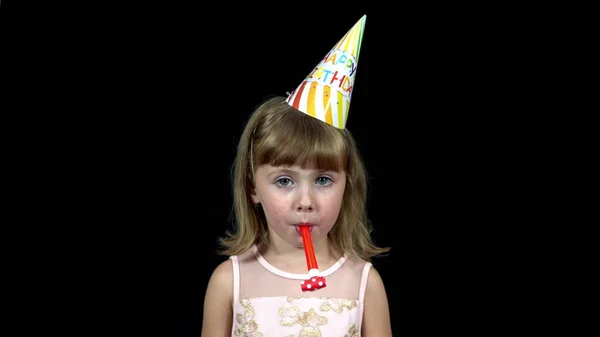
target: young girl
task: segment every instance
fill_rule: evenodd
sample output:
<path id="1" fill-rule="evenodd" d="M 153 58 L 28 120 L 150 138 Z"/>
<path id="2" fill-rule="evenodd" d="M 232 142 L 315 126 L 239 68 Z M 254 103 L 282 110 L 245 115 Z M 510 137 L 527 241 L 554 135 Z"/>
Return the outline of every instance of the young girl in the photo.
<path id="1" fill-rule="evenodd" d="M 331 118 L 316 118 L 304 107 L 293 102 L 308 102 L 293 98 L 300 94 L 298 89 L 288 97 L 274 97 L 267 100 L 254 111 L 241 135 L 234 167 L 234 206 L 236 218 L 236 230 L 220 240 L 229 259 L 217 266 L 210 278 L 205 298 L 202 337 L 248 336 L 279 337 L 303 336 L 342 337 L 391 337 L 391 329 L 387 297 L 382 279 L 371 263 L 371 258 L 388 250 L 376 246 L 370 236 L 370 227 L 366 217 L 366 202 L 367 186 L 365 169 L 352 135 L 344 126 L 345 122 L 335 124 Z M 307 260 L 298 224 L 308 224 L 320 275 L 326 278 L 326 287 L 304 292 L 300 283 L 308 277 Z"/>

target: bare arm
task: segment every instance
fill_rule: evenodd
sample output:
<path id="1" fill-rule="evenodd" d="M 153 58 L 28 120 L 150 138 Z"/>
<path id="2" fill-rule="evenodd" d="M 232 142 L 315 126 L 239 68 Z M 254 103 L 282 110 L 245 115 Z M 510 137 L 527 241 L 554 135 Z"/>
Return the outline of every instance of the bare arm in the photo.
<path id="1" fill-rule="evenodd" d="M 201 337 L 231 337 L 233 313 L 232 305 L 233 293 L 233 278 L 232 263 L 230 259 L 221 263 L 214 271 L 209 281 L 206 292 L 204 304 L 202 330 Z"/>
<path id="2" fill-rule="evenodd" d="M 391 337 L 392 335 L 389 309 L 387 297 L 383 281 L 379 273 L 373 268 L 370 269 L 366 288 L 364 313 L 363 317 L 362 334 L 363 337 Z"/>

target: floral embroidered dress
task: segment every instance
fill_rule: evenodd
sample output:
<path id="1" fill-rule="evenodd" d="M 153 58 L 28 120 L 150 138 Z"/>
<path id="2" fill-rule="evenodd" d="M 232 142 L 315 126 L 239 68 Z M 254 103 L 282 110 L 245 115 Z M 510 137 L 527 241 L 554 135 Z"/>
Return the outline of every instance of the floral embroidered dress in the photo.
<path id="1" fill-rule="evenodd" d="M 334 265 L 323 271 L 321 275 L 326 277 L 327 287 L 310 292 L 302 292 L 300 282 L 308 278 L 308 274 L 294 274 L 282 271 L 267 262 L 254 245 L 248 252 L 237 256 L 231 256 L 234 280 L 233 299 L 233 317 L 232 336 L 239 337 L 359 337 L 364 307 L 364 298 L 368 275 L 371 263 L 365 261 L 350 259 L 346 256 L 341 257 Z"/>

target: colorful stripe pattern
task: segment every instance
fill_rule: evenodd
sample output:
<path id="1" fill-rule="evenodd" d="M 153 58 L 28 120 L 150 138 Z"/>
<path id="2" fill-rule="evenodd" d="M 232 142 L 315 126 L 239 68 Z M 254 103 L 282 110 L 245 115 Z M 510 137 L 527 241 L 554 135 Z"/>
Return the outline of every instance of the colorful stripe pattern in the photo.
<path id="1" fill-rule="evenodd" d="M 366 15 L 364 15 L 329 52 L 314 69 L 288 97 L 285 101 L 298 110 L 318 119 L 337 128 L 345 129 L 354 83 L 362 38 L 366 21 Z"/>

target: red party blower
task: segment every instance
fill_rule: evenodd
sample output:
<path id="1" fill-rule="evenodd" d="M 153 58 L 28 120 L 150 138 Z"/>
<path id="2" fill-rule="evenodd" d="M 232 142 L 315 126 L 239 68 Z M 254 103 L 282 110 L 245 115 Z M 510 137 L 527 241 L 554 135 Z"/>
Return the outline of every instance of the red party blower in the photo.
<path id="1" fill-rule="evenodd" d="M 322 288 L 326 287 L 326 279 L 322 276 L 318 276 L 319 272 L 316 258 L 314 250 L 310 233 L 310 229 L 308 225 L 300 225 L 299 227 L 303 242 L 304 249 L 307 263 L 309 279 L 305 280 L 301 282 L 301 288 L 303 292 L 307 291 L 311 291 Z"/>

